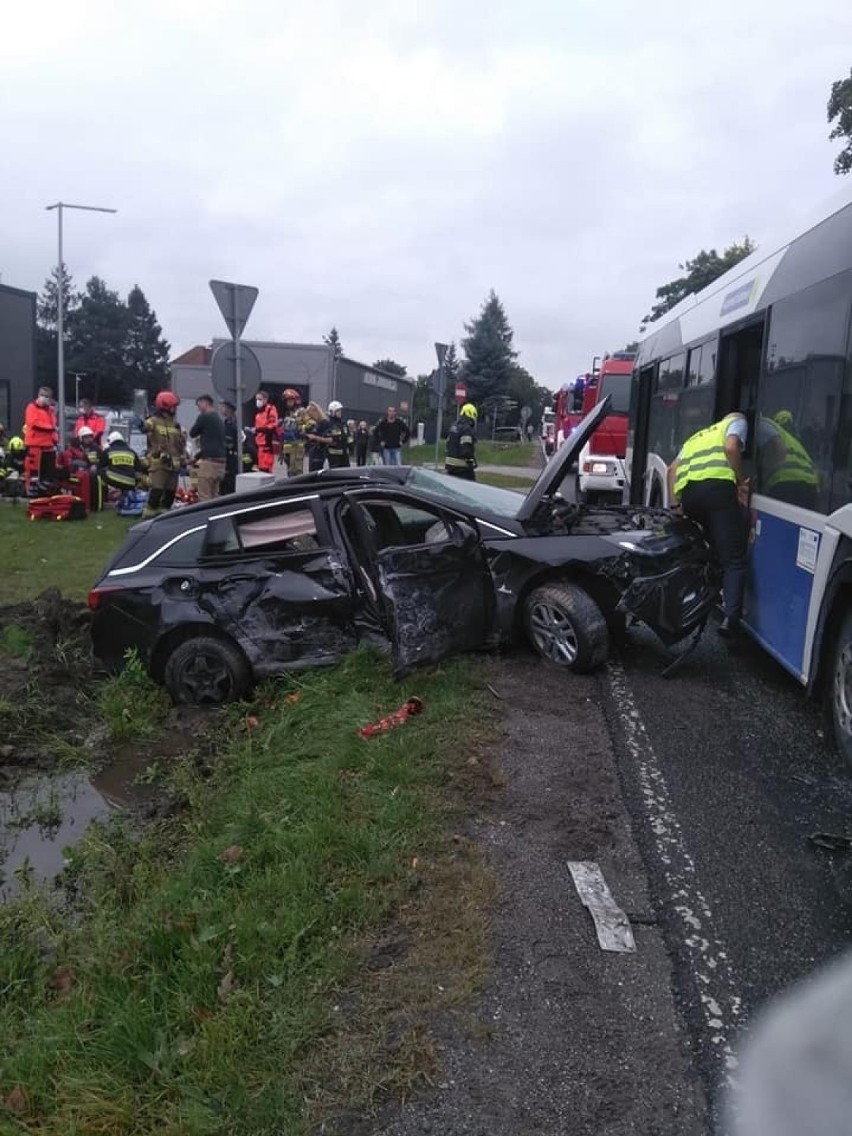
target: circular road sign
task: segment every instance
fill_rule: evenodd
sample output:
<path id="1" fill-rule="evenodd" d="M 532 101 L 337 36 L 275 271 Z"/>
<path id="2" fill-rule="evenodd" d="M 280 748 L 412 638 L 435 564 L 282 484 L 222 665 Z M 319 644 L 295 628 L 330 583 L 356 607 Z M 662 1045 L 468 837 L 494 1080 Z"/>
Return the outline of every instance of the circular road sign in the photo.
<path id="1" fill-rule="evenodd" d="M 235 342 L 227 342 L 219 346 L 213 355 L 211 375 L 213 385 L 217 393 L 224 399 L 236 403 L 235 368 Z M 257 357 L 250 347 L 240 341 L 239 348 L 241 364 L 242 400 L 247 402 L 256 395 L 261 385 L 261 367 Z"/>

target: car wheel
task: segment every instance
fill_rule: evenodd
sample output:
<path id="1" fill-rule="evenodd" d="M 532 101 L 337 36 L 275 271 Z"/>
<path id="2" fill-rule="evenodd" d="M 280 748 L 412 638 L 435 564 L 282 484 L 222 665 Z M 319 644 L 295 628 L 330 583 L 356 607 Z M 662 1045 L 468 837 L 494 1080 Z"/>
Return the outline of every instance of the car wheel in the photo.
<path id="1" fill-rule="evenodd" d="M 246 692 L 251 677 L 246 660 L 238 648 L 228 641 L 210 636 L 196 636 L 179 644 L 167 659 L 164 672 L 164 684 L 176 704 L 220 704 L 237 700 Z"/>
<path id="2" fill-rule="evenodd" d="M 605 662 L 609 654 L 609 633 L 603 614 L 593 599 L 579 586 L 572 584 L 549 584 L 535 589 L 525 601 L 525 617 L 527 633 L 533 646 L 546 661 L 575 672 L 588 672 Z"/>
<path id="3" fill-rule="evenodd" d="M 837 748 L 846 761 L 852 764 L 852 610 L 844 616 L 834 649 L 830 694 L 833 731 Z"/>

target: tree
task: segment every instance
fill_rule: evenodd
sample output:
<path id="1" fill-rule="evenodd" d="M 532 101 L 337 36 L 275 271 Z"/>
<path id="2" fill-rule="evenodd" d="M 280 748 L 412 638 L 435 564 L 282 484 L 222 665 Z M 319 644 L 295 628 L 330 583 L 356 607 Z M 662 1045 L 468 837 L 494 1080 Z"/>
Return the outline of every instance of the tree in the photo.
<path id="1" fill-rule="evenodd" d="M 516 366 L 513 370 L 508 389 L 508 395 L 513 405 L 507 408 L 505 419 L 507 425 L 521 424 L 521 409 L 527 405 L 530 409 L 529 421 L 536 423 L 541 421 L 544 408 L 552 402 L 553 393 L 549 388 L 539 385 L 525 368 Z"/>
<path id="2" fill-rule="evenodd" d="M 334 360 L 339 360 L 343 354 L 343 350 L 338 331 L 334 325 L 328 334 L 323 336 L 323 342 L 332 348 Z"/>
<path id="3" fill-rule="evenodd" d="M 631 341 L 624 346 L 618 353 L 634 353 L 638 352 L 639 346 L 639 341 Z"/>
<path id="4" fill-rule="evenodd" d="M 832 85 L 827 110 L 827 115 L 829 124 L 837 120 L 829 136 L 830 140 L 846 139 L 846 144 L 834 160 L 834 172 L 839 175 L 848 173 L 852 168 L 852 68 L 847 79 L 835 81 Z"/>
<path id="5" fill-rule="evenodd" d="M 415 423 L 421 421 L 425 423 L 433 421 L 436 415 L 436 402 L 432 375 L 419 375 L 414 386 L 412 401 L 412 419 Z"/>
<path id="6" fill-rule="evenodd" d="M 127 324 L 124 348 L 124 382 L 128 391 L 144 388 L 150 397 L 167 387 L 169 379 L 169 367 L 168 363 L 170 346 L 163 336 L 161 327 L 141 288 L 136 284 L 127 297 Z"/>
<path id="7" fill-rule="evenodd" d="M 517 356 L 513 346 L 513 333 L 502 304 L 492 288 L 479 314 L 472 322 L 465 324 L 466 336 L 461 342 L 466 356 L 460 373 L 467 387 L 470 400 L 476 403 L 506 395 Z"/>
<path id="8" fill-rule="evenodd" d="M 37 380 L 39 385 L 50 385 L 55 391 L 57 384 L 57 333 L 59 268 L 54 268 L 45 282 L 42 292 L 37 301 L 36 347 L 37 351 Z M 79 295 L 74 285 L 72 276 L 64 263 L 62 269 L 63 295 L 63 312 L 65 319 L 65 338 L 67 343 L 68 329 L 67 324 L 69 315 L 75 310 L 79 303 Z"/>
<path id="9" fill-rule="evenodd" d="M 128 308 L 116 291 L 110 290 L 102 279 L 94 275 L 87 283 L 78 306 L 68 317 L 68 370 L 85 373 L 80 390 L 95 401 L 118 406 L 130 405 L 132 397 L 132 387 L 128 385 L 126 367 L 126 348 L 129 320 Z"/>
<path id="10" fill-rule="evenodd" d="M 407 375 L 407 370 L 405 366 L 396 362 L 395 360 L 388 358 L 376 360 L 372 366 L 377 369 L 396 376 L 403 377 Z"/>
<path id="11" fill-rule="evenodd" d="M 720 256 L 715 249 L 701 250 L 694 259 L 677 266 L 686 274 L 658 288 L 656 292 L 657 302 L 653 307 L 651 313 L 645 316 L 642 322 L 642 331 L 650 323 L 655 321 L 678 304 L 688 295 L 698 293 L 751 253 L 757 247 L 746 235 L 741 243 L 735 243 L 725 250 Z"/>

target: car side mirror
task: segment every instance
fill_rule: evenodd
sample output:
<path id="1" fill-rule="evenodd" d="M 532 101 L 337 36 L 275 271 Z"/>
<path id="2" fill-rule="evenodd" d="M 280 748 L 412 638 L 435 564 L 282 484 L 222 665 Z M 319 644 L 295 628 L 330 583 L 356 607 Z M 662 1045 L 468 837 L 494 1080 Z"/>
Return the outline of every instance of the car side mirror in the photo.
<path id="1" fill-rule="evenodd" d="M 459 521 L 452 524 L 452 542 L 459 547 L 467 547 L 478 542 L 479 537 L 475 528 L 467 522 Z"/>

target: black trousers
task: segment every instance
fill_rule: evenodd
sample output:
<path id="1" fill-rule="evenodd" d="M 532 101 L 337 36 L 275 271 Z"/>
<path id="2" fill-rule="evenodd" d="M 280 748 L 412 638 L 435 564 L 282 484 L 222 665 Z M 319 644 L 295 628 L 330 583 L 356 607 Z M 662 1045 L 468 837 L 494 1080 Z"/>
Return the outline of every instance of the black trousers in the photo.
<path id="1" fill-rule="evenodd" d="M 456 466 L 445 466 L 444 472 L 448 475 L 453 476 L 472 481 L 476 481 L 475 468 L 471 466 L 460 467 Z"/>
<path id="2" fill-rule="evenodd" d="M 723 572 L 723 604 L 725 617 L 740 619 L 746 579 L 746 558 L 748 539 L 748 512 L 738 501 L 735 482 L 726 480 L 704 480 L 687 484 L 681 496 L 684 514 L 700 523 Z"/>

